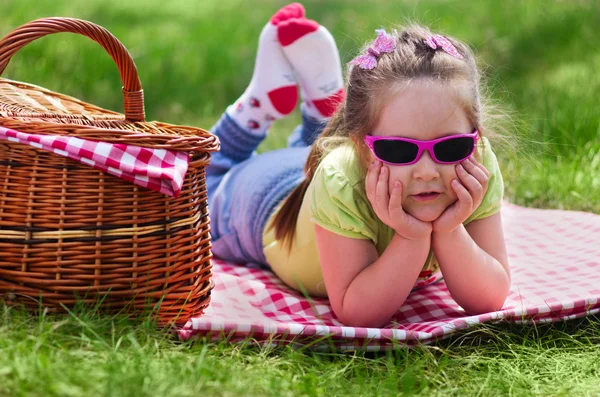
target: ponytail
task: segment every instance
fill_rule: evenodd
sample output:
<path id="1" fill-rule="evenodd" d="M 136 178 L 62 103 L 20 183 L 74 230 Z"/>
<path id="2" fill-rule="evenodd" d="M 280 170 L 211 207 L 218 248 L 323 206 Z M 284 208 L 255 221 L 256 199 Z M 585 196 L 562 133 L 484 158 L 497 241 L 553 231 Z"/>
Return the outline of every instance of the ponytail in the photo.
<path id="1" fill-rule="evenodd" d="M 307 190 L 311 182 L 315 172 L 324 156 L 335 147 L 339 145 L 339 142 L 347 140 L 348 136 L 344 139 L 340 128 L 343 122 L 344 104 L 342 101 L 339 105 L 336 111 L 321 134 L 314 143 L 310 151 L 304 167 L 305 179 L 297 186 L 292 191 L 283 201 L 269 228 L 274 230 L 276 240 L 281 241 L 283 246 L 290 252 L 295 234 L 298 217 L 303 200 Z M 342 139 L 336 139 L 340 134 Z"/>

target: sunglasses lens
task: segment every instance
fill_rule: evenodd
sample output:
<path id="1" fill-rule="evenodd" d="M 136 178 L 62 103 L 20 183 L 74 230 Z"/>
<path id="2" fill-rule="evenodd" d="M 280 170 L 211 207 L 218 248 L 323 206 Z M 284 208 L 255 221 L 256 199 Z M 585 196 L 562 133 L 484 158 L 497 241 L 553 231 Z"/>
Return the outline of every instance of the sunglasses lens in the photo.
<path id="1" fill-rule="evenodd" d="M 474 139 L 469 137 L 459 137 L 437 143 L 434 147 L 434 154 L 439 161 L 448 162 L 458 162 L 468 157 L 472 151 L 474 146 Z"/>
<path id="2" fill-rule="evenodd" d="M 413 143 L 396 140 L 386 140 L 376 140 L 373 144 L 374 151 L 377 157 L 384 161 L 396 164 L 402 164 L 411 162 L 416 158 L 418 151 L 418 147 Z"/>

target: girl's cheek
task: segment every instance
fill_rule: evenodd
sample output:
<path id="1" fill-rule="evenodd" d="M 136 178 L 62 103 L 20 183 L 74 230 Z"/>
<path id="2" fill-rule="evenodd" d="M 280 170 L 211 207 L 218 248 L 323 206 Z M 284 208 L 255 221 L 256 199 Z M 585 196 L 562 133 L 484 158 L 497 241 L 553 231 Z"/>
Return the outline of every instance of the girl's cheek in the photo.
<path id="1" fill-rule="evenodd" d="M 447 171 L 447 175 L 448 173 L 450 179 L 454 179 L 457 178 L 457 173 L 456 169 L 457 165 L 455 164 L 451 164 L 453 165 L 448 165 Z"/>
<path id="2" fill-rule="evenodd" d="M 451 184 L 452 180 L 456 179 L 460 181 L 460 180 L 457 175 L 456 170 L 454 165 L 446 169 L 443 175 L 444 183 L 446 191 L 449 197 L 453 200 L 457 198 L 456 194 Z"/>
<path id="3" fill-rule="evenodd" d="M 444 174 L 444 181 L 447 187 L 447 188 L 451 189 L 451 183 L 453 179 L 459 179 L 456 170 L 455 165 L 451 165 L 446 171 Z"/>
<path id="4" fill-rule="evenodd" d="M 407 197 L 406 196 L 410 182 L 409 173 L 408 167 L 396 166 L 388 166 L 390 173 L 389 184 L 390 194 L 392 190 L 394 182 L 397 181 L 401 182 L 403 187 L 403 196 Z"/>

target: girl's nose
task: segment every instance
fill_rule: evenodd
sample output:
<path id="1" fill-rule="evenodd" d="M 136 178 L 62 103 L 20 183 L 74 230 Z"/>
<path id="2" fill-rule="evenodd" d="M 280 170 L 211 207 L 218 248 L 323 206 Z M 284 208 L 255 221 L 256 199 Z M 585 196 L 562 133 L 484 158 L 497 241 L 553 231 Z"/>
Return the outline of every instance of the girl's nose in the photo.
<path id="1" fill-rule="evenodd" d="M 413 164 L 413 178 L 422 180 L 427 181 L 436 179 L 440 177 L 438 170 L 438 165 L 431 156 L 428 151 L 424 151 L 421 156 L 417 163 Z"/>

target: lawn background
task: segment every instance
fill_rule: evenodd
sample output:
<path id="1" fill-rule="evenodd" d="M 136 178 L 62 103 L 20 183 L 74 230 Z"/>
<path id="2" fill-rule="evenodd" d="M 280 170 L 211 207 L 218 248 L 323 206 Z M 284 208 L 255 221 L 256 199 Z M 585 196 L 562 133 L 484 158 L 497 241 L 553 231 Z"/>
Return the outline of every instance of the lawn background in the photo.
<path id="1" fill-rule="evenodd" d="M 148 323 L 142 326 L 87 313 L 60 318 L 35 318 L 0 306 L 0 395 L 198 395 L 379 394 L 466 395 L 474 394 L 595 395 L 600 374 L 599 328 L 597 319 L 549 326 L 487 326 L 432 347 L 424 347 L 383 356 L 315 353 L 206 344 L 177 344 Z M 519 205 L 587 211 L 600 214 L 600 112 L 597 98 L 600 87 L 600 2 L 593 0 L 555 1 L 532 0 L 484 1 L 304 1 L 309 16 L 327 27 L 334 35 L 344 64 L 355 56 L 358 47 L 375 36 L 374 29 L 413 20 L 468 42 L 477 53 L 492 97 L 509 117 L 504 125 L 509 133 L 508 146 L 497 141 L 497 151 L 506 184 L 506 199 Z M 134 57 L 145 92 L 147 119 L 209 128 L 223 110 L 243 92 L 252 74 L 258 35 L 265 22 L 285 1 L 196 0 L 146 1 L 92 0 L 84 1 L 0 0 L 0 36 L 30 20 L 48 16 L 69 16 L 89 20 L 104 26 L 122 41 Z M 62 34 L 46 37 L 27 46 L 14 57 L 3 77 L 37 84 L 113 110 L 122 111 L 119 75 L 112 61 L 95 42 L 81 36 Z M 299 119 L 298 112 L 276 124 L 259 151 L 280 147 Z"/>

